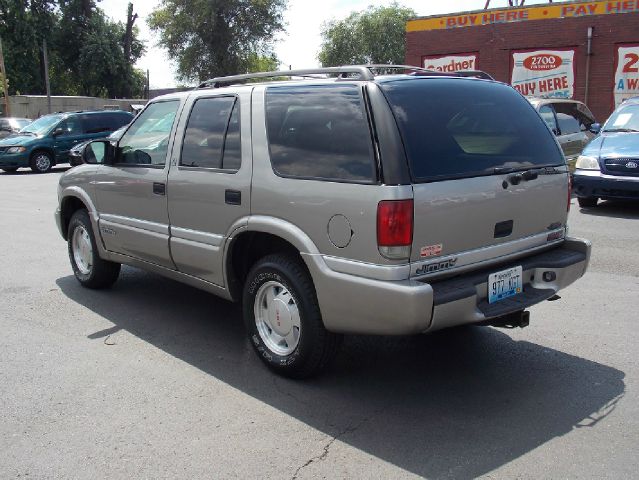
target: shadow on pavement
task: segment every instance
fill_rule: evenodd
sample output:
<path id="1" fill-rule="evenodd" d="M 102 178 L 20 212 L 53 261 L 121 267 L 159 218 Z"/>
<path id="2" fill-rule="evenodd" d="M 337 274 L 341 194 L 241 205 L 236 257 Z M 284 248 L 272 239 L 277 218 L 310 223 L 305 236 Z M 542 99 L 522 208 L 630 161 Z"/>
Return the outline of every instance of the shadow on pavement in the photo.
<path id="1" fill-rule="evenodd" d="M 639 219 L 639 201 L 607 200 L 609 201 L 600 201 L 596 207 L 592 208 L 588 208 L 578 207 L 581 213 L 589 215 L 609 217 L 628 219 Z"/>
<path id="2" fill-rule="evenodd" d="M 574 429 L 591 427 L 611 412 L 624 393 L 624 373 L 613 368 L 526 341 L 514 341 L 507 335 L 491 328 L 467 328 L 414 337 L 348 337 L 334 367 L 322 377 L 304 382 L 289 381 L 271 374 L 254 354 L 245 338 L 239 307 L 201 291 L 148 273 L 125 267 L 120 279 L 111 291 L 93 291 L 82 288 L 72 276 L 57 279 L 57 284 L 65 295 L 113 323 L 114 327 L 90 334 L 88 338 L 99 342 L 115 331 L 122 329 L 269 405 L 351 446 L 416 474 L 428 477 L 474 478 L 506 464 L 541 445 Z"/>
<path id="3" fill-rule="evenodd" d="M 0 176 L 12 176 L 35 175 L 45 175 L 53 173 L 62 173 L 68 170 L 73 167 L 67 165 L 61 166 L 55 165 L 48 173 L 44 174 L 33 172 L 30 168 L 26 167 L 21 168 L 14 172 L 7 172 L 0 170 Z"/>

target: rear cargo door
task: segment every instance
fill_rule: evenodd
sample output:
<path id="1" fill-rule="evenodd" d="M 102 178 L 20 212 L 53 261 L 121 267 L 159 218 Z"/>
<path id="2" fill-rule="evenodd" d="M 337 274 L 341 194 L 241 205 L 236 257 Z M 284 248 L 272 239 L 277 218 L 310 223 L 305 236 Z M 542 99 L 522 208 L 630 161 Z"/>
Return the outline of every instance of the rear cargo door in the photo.
<path id="1" fill-rule="evenodd" d="M 564 159 L 552 133 L 527 101 L 509 86 L 483 80 L 455 78 L 419 78 L 385 83 L 381 85 L 393 109 L 403 138 L 413 183 L 414 197 L 414 231 L 411 261 L 427 263 L 441 261 L 444 269 L 481 262 L 546 244 L 549 233 L 562 230 L 567 219 L 568 177 Z"/>

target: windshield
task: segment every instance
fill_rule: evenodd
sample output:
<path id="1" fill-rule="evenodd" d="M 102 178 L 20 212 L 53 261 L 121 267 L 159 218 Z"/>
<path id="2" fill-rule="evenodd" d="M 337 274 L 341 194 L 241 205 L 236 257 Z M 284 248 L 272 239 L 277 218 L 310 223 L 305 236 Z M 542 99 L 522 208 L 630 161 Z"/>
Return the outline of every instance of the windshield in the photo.
<path id="1" fill-rule="evenodd" d="M 493 174 L 506 171 L 564 164 L 564 159 L 555 140 L 543 121 L 527 101 L 511 87 L 491 82 L 463 79 L 416 79 L 385 82 L 380 84 L 393 109 L 404 141 L 413 179 L 417 181 L 432 181 Z"/>
<path id="2" fill-rule="evenodd" d="M 635 131 L 633 132 L 639 131 L 639 105 L 627 105 L 616 110 L 607 121 L 602 131 L 606 131 L 610 132 L 615 131 L 630 132 Z"/>
<path id="3" fill-rule="evenodd" d="M 43 135 L 49 132 L 50 129 L 54 126 L 62 119 L 62 115 L 47 115 L 40 118 L 29 124 L 20 130 L 21 133 L 33 133 L 39 135 Z"/>
<path id="4" fill-rule="evenodd" d="M 31 123 L 31 120 L 27 119 L 15 118 L 8 119 L 8 120 L 11 126 L 15 129 L 19 129 L 23 128 Z"/>

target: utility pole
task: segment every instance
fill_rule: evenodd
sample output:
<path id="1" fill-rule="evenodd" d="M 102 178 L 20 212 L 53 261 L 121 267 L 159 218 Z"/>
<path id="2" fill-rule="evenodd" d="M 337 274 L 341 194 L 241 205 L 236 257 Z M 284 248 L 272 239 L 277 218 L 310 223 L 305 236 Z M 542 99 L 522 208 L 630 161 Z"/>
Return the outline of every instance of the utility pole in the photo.
<path id="1" fill-rule="evenodd" d="M 49 75 L 48 56 L 46 39 L 43 39 L 43 57 L 44 69 L 45 83 L 47 98 L 47 112 L 51 114 L 51 101 L 50 84 Z"/>
<path id="2" fill-rule="evenodd" d="M 7 77 L 5 68 L 3 52 L 2 47 L 2 41 L 0 38 L 0 73 L 2 74 L 3 84 L 3 90 L 5 109 L 5 117 L 10 117 L 11 115 L 9 102 Z"/>

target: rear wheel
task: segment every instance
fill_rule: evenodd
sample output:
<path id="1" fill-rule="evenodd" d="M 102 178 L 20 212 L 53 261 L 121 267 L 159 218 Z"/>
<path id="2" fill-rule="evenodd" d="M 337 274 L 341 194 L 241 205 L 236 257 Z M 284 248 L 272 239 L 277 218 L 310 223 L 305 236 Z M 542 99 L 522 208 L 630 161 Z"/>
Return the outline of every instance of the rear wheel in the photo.
<path id="1" fill-rule="evenodd" d="M 327 367 L 336 354 L 341 343 L 341 336 L 327 331 L 324 327 L 311 278 L 299 260 L 291 256 L 282 254 L 275 254 L 264 257 L 255 264 L 249 273 L 244 286 L 243 299 L 243 313 L 248 335 L 251 343 L 259 356 L 269 368 L 282 375 L 294 378 L 305 378 L 318 374 Z"/>
<path id="2" fill-rule="evenodd" d="M 120 271 L 120 264 L 103 260 L 99 256 L 90 220 L 86 210 L 82 209 L 75 212 L 70 221 L 68 231 L 68 251 L 71 264 L 76 278 L 85 287 L 97 289 L 110 287 L 117 279 Z"/>
<path id="3" fill-rule="evenodd" d="M 18 169 L 18 167 L 4 167 L 0 169 L 4 171 L 4 172 L 11 173 L 15 173 Z"/>
<path id="4" fill-rule="evenodd" d="M 31 155 L 30 162 L 30 167 L 34 173 L 45 173 L 50 171 L 53 165 L 53 159 L 51 154 L 45 151 L 36 151 Z"/>
<path id="5" fill-rule="evenodd" d="M 596 197 L 579 197 L 577 198 L 579 206 L 585 208 L 591 208 L 596 207 L 598 202 L 598 198 Z"/>

